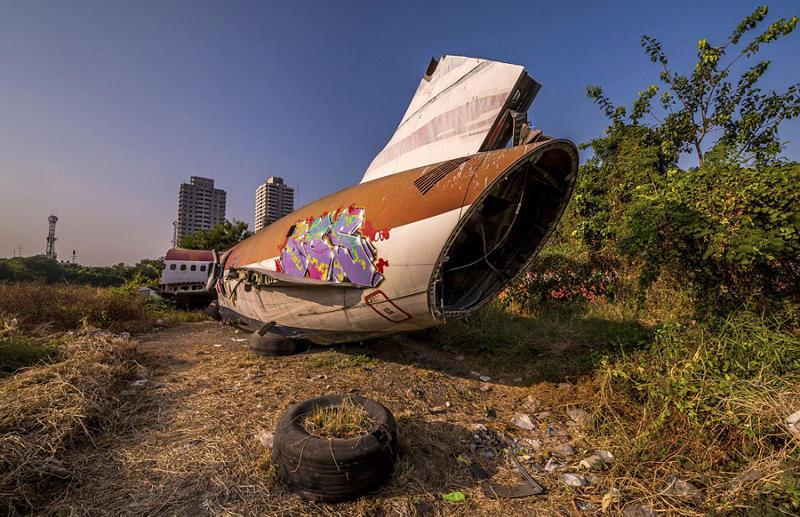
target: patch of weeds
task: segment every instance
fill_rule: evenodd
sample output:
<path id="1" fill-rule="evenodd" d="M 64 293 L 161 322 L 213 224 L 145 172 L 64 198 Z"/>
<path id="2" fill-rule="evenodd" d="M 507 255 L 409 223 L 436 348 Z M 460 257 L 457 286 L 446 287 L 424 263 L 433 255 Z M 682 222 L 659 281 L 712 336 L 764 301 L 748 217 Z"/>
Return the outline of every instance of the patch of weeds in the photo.
<path id="1" fill-rule="evenodd" d="M 333 368 L 337 362 L 333 356 L 327 355 L 319 354 L 314 356 L 307 359 L 307 363 L 309 367 L 316 368 Z"/>
<path id="2" fill-rule="evenodd" d="M 374 358 L 368 356 L 363 354 L 353 355 L 347 357 L 346 362 L 348 367 L 362 367 L 371 366 L 375 364 Z"/>
<path id="3" fill-rule="evenodd" d="M 305 417 L 302 424 L 306 431 L 313 436 L 329 439 L 341 439 L 354 438 L 365 434 L 373 428 L 374 422 L 362 407 L 347 396 L 339 406 L 315 407 L 311 413 Z"/>
<path id="4" fill-rule="evenodd" d="M 12 373 L 20 368 L 33 365 L 52 356 L 58 348 L 59 340 L 55 339 L 43 342 L 39 340 L 35 340 L 27 337 L 17 335 L 0 338 L 0 376 Z"/>

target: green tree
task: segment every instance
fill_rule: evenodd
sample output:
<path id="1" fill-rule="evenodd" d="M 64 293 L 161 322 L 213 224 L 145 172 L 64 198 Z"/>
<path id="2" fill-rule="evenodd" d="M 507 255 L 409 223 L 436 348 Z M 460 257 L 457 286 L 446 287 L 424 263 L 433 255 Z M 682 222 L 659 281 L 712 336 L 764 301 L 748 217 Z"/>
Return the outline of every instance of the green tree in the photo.
<path id="1" fill-rule="evenodd" d="M 758 83 L 771 66 L 770 60 L 760 60 L 742 72 L 734 84 L 729 80 L 735 64 L 754 59 L 763 46 L 792 33 L 799 19 L 795 16 L 778 19 L 747 43 L 743 43 L 744 38 L 766 18 L 769 9 L 762 5 L 739 23 L 727 39 L 719 45 L 712 45 L 706 38 L 697 42 L 697 61 L 692 73 L 682 74 L 673 70 L 660 42 L 651 36 L 642 36 L 641 44 L 650 60 L 661 65 L 660 79 L 664 90 L 654 84 L 640 92 L 628 116 L 626 107 L 612 105 L 599 86 L 587 86 L 587 95 L 601 107 L 614 124 L 642 125 L 649 114 L 654 122 L 650 126 L 661 135 L 663 152 L 675 155 L 688 152 L 694 153 L 700 166 L 704 163 L 707 150 L 717 144 L 724 145 L 736 159 L 748 162 L 764 163 L 775 159 L 783 148 L 778 136 L 778 128 L 782 122 L 800 115 L 800 83 L 791 85 L 781 92 L 763 92 Z M 652 104 L 659 92 L 663 119 L 654 112 Z"/>
<path id="2" fill-rule="evenodd" d="M 800 279 L 800 166 L 779 158 L 783 143 L 777 137 L 780 123 L 800 115 L 800 84 L 792 85 L 782 92 L 763 93 L 757 84 L 770 65 L 762 60 L 745 70 L 734 83 L 728 80 L 734 64 L 754 57 L 767 44 L 794 31 L 798 18 L 780 19 L 742 46 L 742 39 L 765 19 L 768 10 L 761 6 L 741 22 L 723 44 L 714 47 L 705 39 L 698 42 L 698 60 L 691 74 L 673 72 L 658 40 L 644 35 L 641 42 L 649 58 L 663 67 L 660 77 L 666 87 L 661 96 L 661 111 L 652 106 L 660 88 L 654 84 L 639 93 L 630 110 L 613 104 L 596 85 L 587 87 L 587 95 L 605 112 L 610 123 L 604 135 L 585 144 L 594 154 L 581 168 L 582 174 L 571 209 L 572 232 L 579 242 L 600 258 L 620 257 L 639 267 L 642 291 L 665 271 L 680 283 L 694 288 L 699 297 L 714 304 L 721 302 L 739 303 L 748 298 L 766 299 L 764 295 L 789 295 Z M 685 171 L 677 166 L 680 155 L 687 152 L 695 155 L 698 165 Z M 727 55 L 735 56 L 722 64 Z"/>
<path id="3" fill-rule="evenodd" d="M 180 239 L 178 246 L 183 248 L 192 249 L 217 250 L 220 251 L 228 250 L 243 240 L 252 235 L 245 222 L 236 220 L 230 221 L 226 220 L 209 229 L 196 232 Z"/>

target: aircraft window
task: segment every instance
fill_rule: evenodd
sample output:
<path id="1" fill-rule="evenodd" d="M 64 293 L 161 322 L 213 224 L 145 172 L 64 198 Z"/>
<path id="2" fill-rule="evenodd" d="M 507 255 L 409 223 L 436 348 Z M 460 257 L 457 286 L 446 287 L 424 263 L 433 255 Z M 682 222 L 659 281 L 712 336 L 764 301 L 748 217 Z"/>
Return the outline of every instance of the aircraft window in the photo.
<path id="1" fill-rule="evenodd" d="M 200 267 L 200 271 L 204 271 L 206 270 L 206 266 L 205 265 L 201 265 Z"/>
<path id="2" fill-rule="evenodd" d="M 176 269 L 176 265 L 175 264 L 171 264 L 170 266 L 170 270 L 174 270 Z"/>
<path id="3" fill-rule="evenodd" d="M 186 265 L 184 264 L 183 263 L 180 267 L 181 272 L 186 270 Z"/>
<path id="4" fill-rule="evenodd" d="M 196 269 L 196 265 L 191 265 L 190 268 L 191 271 L 195 271 Z"/>

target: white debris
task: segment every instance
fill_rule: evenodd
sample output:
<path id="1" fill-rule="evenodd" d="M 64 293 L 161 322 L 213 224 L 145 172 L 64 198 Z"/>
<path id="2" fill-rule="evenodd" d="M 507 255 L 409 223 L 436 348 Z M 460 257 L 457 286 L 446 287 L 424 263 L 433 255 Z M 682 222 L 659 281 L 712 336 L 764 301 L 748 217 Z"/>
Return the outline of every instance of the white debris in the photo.
<path id="1" fill-rule="evenodd" d="M 579 462 L 579 468 L 590 470 L 597 468 L 601 466 L 603 462 L 599 455 L 592 455 L 584 459 Z"/>
<path id="2" fill-rule="evenodd" d="M 491 377 L 487 375 L 482 375 L 478 378 L 483 382 L 487 382 L 491 381 Z"/>
<path id="3" fill-rule="evenodd" d="M 566 411 L 568 415 L 580 428 L 587 428 L 591 427 L 593 423 L 593 419 L 591 415 L 586 411 L 582 409 L 578 408 L 571 408 Z"/>
<path id="4" fill-rule="evenodd" d="M 580 475 L 570 473 L 566 473 L 561 476 L 562 481 L 568 486 L 577 487 L 585 486 L 589 484 L 588 480 L 584 477 Z"/>
<path id="5" fill-rule="evenodd" d="M 696 500 L 701 499 L 702 495 L 700 490 L 692 484 L 675 476 L 671 476 L 667 478 L 667 485 L 660 494 L 679 499 L 692 499 Z"/>
<path id="6" fill-rule="evenodd" d="M 787 417 L 786 423 L 792 433 L 800 437 L 800 410 Z"/>
<path id="7" fill-rule="evenodd" d="M 574 456 L 575 452 L 574 447 L 568 443 L 563 443 L 552 449 L 552 452 L 559 456 L 563 457 L 570 456 Z"/>
<path id="8" fill-rule="evenodd" d="M 145 385 L 148 381 L 147 379 L 139 379 L 134 381 L 129 384 L 130 387 L 141 387 Z"/>
<path id="9" fill-rule="evenodd" d="M 550 458 L 543 469 L 547 472 L 551 472 L 564 466 L 560 463 L 552 458 Z"/>
<path id="10" fill-rule="evenodd" d="M 601 460 L 605 463 L 612 463 L 615 459 L 613 454 L 610 452 L 605 450 L 597 449 L 599 450 L 595 450 L 595 455 L 599 456 Z"/>
<path id="11" fill-rule="evenodd" d="M 514 415 L 512 422 L 513 424 L 522 429 L 529 430 L 529 431 L 534 430 L 535 427 L 531 419 L 528 415 L 519 413 Z"/>
<path id="12" fill-rule="evenodd" d="M 261 430 L 260 432 L 256 434 L 256 437 L 264 448 L 272 448 L 274 441 L 274 433 L 265 430 Z"/>
<path id="13" fill-rule="evenodd" d="M 622 498 L 621 492 L 617 489 L 612 487 L 604 495 L 601 502 L 601 507 L 603 512 L 605 512 L 609 509 L 612 504 L 620 502 Z"/>
<path id="14" fill-rule="evenodd" d="M 120 334 L 120 338 L 125 339 L 127 340 L 131 338 L 131 334 L 128 332 L 121 332 Z"/>

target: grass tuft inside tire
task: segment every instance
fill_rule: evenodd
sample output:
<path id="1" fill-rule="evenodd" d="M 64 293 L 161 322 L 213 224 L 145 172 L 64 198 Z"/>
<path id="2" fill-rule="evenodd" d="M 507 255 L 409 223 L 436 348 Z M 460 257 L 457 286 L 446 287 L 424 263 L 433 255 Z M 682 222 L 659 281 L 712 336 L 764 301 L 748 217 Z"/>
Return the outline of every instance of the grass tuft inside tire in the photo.
<path id="1" fill-rule="evenodd" d="M 277 469 L 278 476 L 289 488 L 308 499 L 324 501 L 338 501 L 353 498 L 378 486 L 392 474 L 399 446 L 395 419 L 389 410 L 377 402 L 356 394 L 348 395 L 327 395 L 307 400 L 292 407 L 281 417 L 276 429 L 272 457 Z"/>

